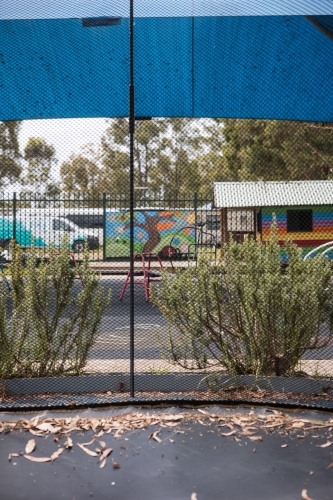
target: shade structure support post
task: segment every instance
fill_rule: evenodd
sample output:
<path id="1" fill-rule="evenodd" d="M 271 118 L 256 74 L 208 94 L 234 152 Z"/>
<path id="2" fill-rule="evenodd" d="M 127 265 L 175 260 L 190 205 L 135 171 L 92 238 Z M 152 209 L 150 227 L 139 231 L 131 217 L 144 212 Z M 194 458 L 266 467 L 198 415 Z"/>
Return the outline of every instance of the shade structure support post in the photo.
<path id="1" fill-rule="evenodd" d="M 134 200 L 134 144 L 135 122 L 135 98 L 134 75 L 134 0 L 130 0 L 129 34 L 129 132 L 130 154 L 130 238 L 130 397 L 134 397 L 135 393 L 134 380 L 134 328 L 135 324 L 134 289 Z"/>
<path id="2" fill-rule="evenodd" d="M 220 211 L 220 215 L 221 235 L 221 243 L 222 245 L 228 242 L 228 226 L 227 213 L 227 209 L 225 208 L 221 208 Z"/>

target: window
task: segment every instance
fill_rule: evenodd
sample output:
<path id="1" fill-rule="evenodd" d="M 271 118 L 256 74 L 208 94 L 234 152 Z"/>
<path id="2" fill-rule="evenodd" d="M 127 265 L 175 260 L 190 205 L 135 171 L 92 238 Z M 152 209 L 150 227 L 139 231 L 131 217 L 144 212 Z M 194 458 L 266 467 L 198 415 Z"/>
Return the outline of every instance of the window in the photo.
<path id="1" fill-rule="evenodd" d="M 206 220 L 206 226 L 207 230 L 219 230 L 220 228 L 220 219 L 219 215 L 207 215 Z"/>
<path id="2" fill-rule="evenodd" d="M 312 232 L 313 228 L 313 217 L 312 210 L 287 210 L 287 232 Z"/>
<path id="3" fill-rule="evenodd" d="M 81 228 L 102 229 L 103 229 L 104 225 L 104 220 L 103 215 L 95 214 L 69 214 L 65 217 L 77 225 Z"/>
<path id="4" fill-rule="evenodd" d="M 70 226 L 69 224 L 68 224 L 64 221 L 60 219 L 53 219 L 53 230 L 58 230 L 72 232 L 73 230 Z"/>

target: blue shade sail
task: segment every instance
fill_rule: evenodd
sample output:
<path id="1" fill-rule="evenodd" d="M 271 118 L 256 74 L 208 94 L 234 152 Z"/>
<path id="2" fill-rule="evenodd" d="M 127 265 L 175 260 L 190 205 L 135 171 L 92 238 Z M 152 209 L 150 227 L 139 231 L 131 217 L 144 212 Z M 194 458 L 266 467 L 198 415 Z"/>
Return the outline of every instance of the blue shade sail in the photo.
<path id="1" fill-rule="evenodd" d="M 332 16 L 317 14 L 314 8 L 311 16 L 219 16 L 137 17 L 135 21 L 135 62 L 136 114 L 141 116 L 262 118 L 322 121 L 333 122 L 333 40 L 327 35 L 333 27 Z M 81 19 L 66 19 L 0 20 L 0 120 L 84 117 L 122 117 L 128 115 L 128 30 L 128 17 L 106 26 L 84 27 Z M 106 16 L 116 18 L 120 13 L 115 9 Z"/>

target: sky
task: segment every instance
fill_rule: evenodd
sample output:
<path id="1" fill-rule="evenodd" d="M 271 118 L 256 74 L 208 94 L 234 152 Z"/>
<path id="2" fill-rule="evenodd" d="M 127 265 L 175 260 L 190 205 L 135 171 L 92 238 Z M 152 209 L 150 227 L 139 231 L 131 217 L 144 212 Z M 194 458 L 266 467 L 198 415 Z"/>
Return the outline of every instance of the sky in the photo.
<path id="1" fill-rule="evenodd" d="M 55 148 L 58 161 L 57 169 L 53 173 L 53 177 L 57 179 L 59 169 L 62 162 L 68 159 L 72 153 L 77 154 L 81 152 L 81 148 L 88 144 L 99 145 L 100 140 L 108 125 L 106 118 L 92 118 L 84 119 L 80 119 L 65 119 L 31 120 L 22 121 L 19 137 L 20 149 L 22 154 L 29 137 L 39 137 L 44 139 Z"/>

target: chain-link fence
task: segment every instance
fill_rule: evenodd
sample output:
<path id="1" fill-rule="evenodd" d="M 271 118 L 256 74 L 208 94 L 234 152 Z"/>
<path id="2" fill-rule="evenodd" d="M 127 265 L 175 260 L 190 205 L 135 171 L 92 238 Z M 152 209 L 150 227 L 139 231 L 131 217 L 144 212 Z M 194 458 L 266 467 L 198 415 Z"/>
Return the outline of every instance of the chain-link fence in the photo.
<path id="1" fill-rule="evenodd" d="M 71 2 L 55 6 L 48 1 L 27 0 L 19 5 L 6 4 L 0 25 L 0 182 L 3 192 L 0 199 L 0 408 L 77 406 L 129 401 L 218 401 L 272 403 L 333 408 L 333 126 L 332 100 L 333 8 L 328 2 L 305 1 L 300 4 L 264 2 L 154 2 L 134 0 L 126 4 Z"/>

